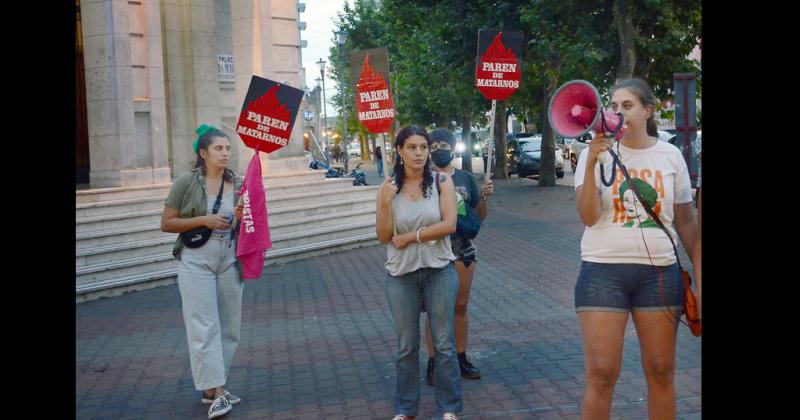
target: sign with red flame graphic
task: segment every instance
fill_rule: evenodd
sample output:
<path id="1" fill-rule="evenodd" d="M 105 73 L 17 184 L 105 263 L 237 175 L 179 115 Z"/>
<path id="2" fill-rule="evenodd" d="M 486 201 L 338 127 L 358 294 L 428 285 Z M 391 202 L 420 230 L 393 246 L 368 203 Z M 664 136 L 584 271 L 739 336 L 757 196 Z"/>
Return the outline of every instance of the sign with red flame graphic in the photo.
<path id="1" fill-rule="evenodd" d="M 352 65 L 353 76 L 357 76 L 355 101 L 358 120 L 367 128 L 370 133 L 387 133 L 395 117 L 394 101 L 388 78 L 388 53 L 385 47 L 359 52 L 355 52 L 351 55 Z M 387 75 L 385 79 L 383 74 Z"/>
<path id="2" fill-rule="evenodd" d="M 251 80 L 237 125 L 236 131 L 247 146 L 268 153 L 275 151 L 287 145 L 290 140 L 293 126 L 298 112 L 303 95 L 303 91 L 296 88 L 254 75 Z"/>
<path id="3" fill-rule="evenodd" d="M 479 34 L 475 85 L 487 100 L 507 100 L 520 87 L 523 50 L 523 38 L 521 32 L 488 30 L 480 29 Z"/>

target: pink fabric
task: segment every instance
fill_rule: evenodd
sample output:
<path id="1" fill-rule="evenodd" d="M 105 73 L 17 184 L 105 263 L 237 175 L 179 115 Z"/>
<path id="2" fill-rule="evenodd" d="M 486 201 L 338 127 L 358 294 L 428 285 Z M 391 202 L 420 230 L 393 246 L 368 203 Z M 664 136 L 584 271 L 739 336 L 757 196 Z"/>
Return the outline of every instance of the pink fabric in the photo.
<path id="1" fill-rule="evenodd" d="M 248 166 L 242 191 L 244 205 L 237 247 L 237 257 L 243 268 L 242 279 L 258 279 L 261 275 L 266 252 L 272 245 L 269 232 L 268 217 L 259 154 L 257 150 Z"/>

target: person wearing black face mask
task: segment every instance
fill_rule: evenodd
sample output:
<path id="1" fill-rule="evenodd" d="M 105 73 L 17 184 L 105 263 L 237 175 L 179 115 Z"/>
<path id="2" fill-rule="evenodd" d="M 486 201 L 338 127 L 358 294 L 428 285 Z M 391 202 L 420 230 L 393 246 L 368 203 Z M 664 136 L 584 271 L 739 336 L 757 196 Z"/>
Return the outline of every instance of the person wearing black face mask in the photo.
<path id="1" fill-rule="evenodd" d="M 451 237 L 451 245 L 453 253 L 457 258 L 455 265 L 459 281 L 459 288 L 456 301 L 454 326 L 457 356 L 462 377 L 469 379 L 481 379 L 480 370 L 471 363 L 466 354 L 468 330 L 468 313 L 467 308 L 472 281 L 476 265 L 476 249 L 472 240 L 454 233 Z M 454 135 L 449 129 L 439 128 L 431 131 L 431 159 L 435 166 L 434 170 L 451 176 L 454 182 L 456 191 L 462 196 L 464 203 L 476 209 L 481 221 L 487 216 L 487 199 L 493 192 L 493 185 L 491 180 L 485 180 L 479 191 L 478 185 L 473 175 L 469 172 L 457 169 L 452 165 L 456 140 Z M 429 323 L 426 318 L 426 339 L 429 356 L 426 375 L 428 385 L 433 386 L 435 358 L 430 356 L 435 355 Z"/>

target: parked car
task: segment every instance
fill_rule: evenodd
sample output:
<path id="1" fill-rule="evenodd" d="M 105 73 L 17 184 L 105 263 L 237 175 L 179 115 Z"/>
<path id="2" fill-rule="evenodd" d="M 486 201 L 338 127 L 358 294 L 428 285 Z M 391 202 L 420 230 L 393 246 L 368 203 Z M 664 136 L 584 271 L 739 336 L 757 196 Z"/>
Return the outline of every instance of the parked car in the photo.
<path id="1" fill-rule="evenodd" d="M 570 144 L 568 150 L 568 157 L 573 173 L 575 172 L 577 167 L 578 159 L 583 149 L 587 147 L 593 138 L 593 133 L 590 133 L 578 138 L 574 139 Z"/>
<path id="2" fill-rule="evenodd" d="M 509 174 L 517 173 L 519 177 L 526 177 L 532 175 L 538 175 L 540 171 L 541 157 L 541 150 L 542 136 L 525 133 L 507 134 L 507 144 L 508 164 Z M 564 177 L 564 162 L 561 150 L 557 148 L 554 152 L 555 158 L 555 163 L 556 175 L 559 179 Z"/>
<path id="3" fill-rule="evenodd" d="M 701 130 L 697 130 L 696 135 L 696 137 L 692 145 L 693 153 L 696 155 L 700 154 L 702 149 Z"/>
<path id="4" fill-rule="evenodd" d="M 695 157 L 695 163 L 697 172 L 697 176 L 696 180 L 692 178 L 692 188 L 699 188 L 701 184 L 702 164 L 701 165 L 702 159 L 701 153 L 702 149 L 702 141 L 701 130 L 696 131 L 696 137 L 692 145 L 692 152 Z"/>
<path id="5" fill-rule="evenodd" d="M 672 132 L 665 130 L 658 130 L 658 134 L 659 140 L 667 142 L 674 145 L 674 141 L 676 137 L 676 133 L 673 129 Z"/>
<path id="6" fill-rule="evenodd" d="M 361 158 L 361 146 L 359 142 L 351 142 L 348 146 L 348 154 L 350 158 Z"/>
<path id="7" fill-rule="evenodd" d="M 562 151 L 562 157 L 565 161 L 569 159 L 569 146 L 573 141 L 575 139 L 558 136 L 554 139 L 556 140 L 556 146 Z"/>

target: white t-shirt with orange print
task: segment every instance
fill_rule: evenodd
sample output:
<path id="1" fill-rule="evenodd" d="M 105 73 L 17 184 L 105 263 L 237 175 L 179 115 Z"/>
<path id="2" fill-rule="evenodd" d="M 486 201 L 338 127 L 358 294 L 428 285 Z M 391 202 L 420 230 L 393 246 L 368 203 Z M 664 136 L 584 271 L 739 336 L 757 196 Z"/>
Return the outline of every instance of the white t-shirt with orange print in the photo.
<path id="1" fill-rule="evenodd" d="M 662 229 L 652 220 L 631 191 L 623 191 L 623 197 L 619 194 L 626 179 L 619 168 L 611 188 L 602 184 L 600 174 L 600 163 L 595 166 L 596 183 L 601 193 L 601 216 L 593 226 L 585 228 L 581 243 L 581 258 L 585 261 L 600 263 L 627 263 L 663 266 L 674 264 L 676 260 L 671 243 Z M 690 179 L 686 163 L 678 148 L 666 142 L 658 141 L 655 145 L 645 149 L 631 149 L 619 143 L 619 155 L 631 178 L 638 178 L 646 182 L 649 187 L 639 188 L 639 193 L 647 196 L 643 190 L 655 191 L 657 200 L 653 210 L 668 229 L 677 246 L 679 239 L 672 225 L 674 217 L 673 205 L 692 201 Z M 574 180 L 576 189 L 584 183 L 588 146 L 580 154 Z M 612 158 L 610 154 L 606 154 L 604 165 L 607 181 L 611 176 Z M 618 151 L 615 143 L 614 152 Z"/>

